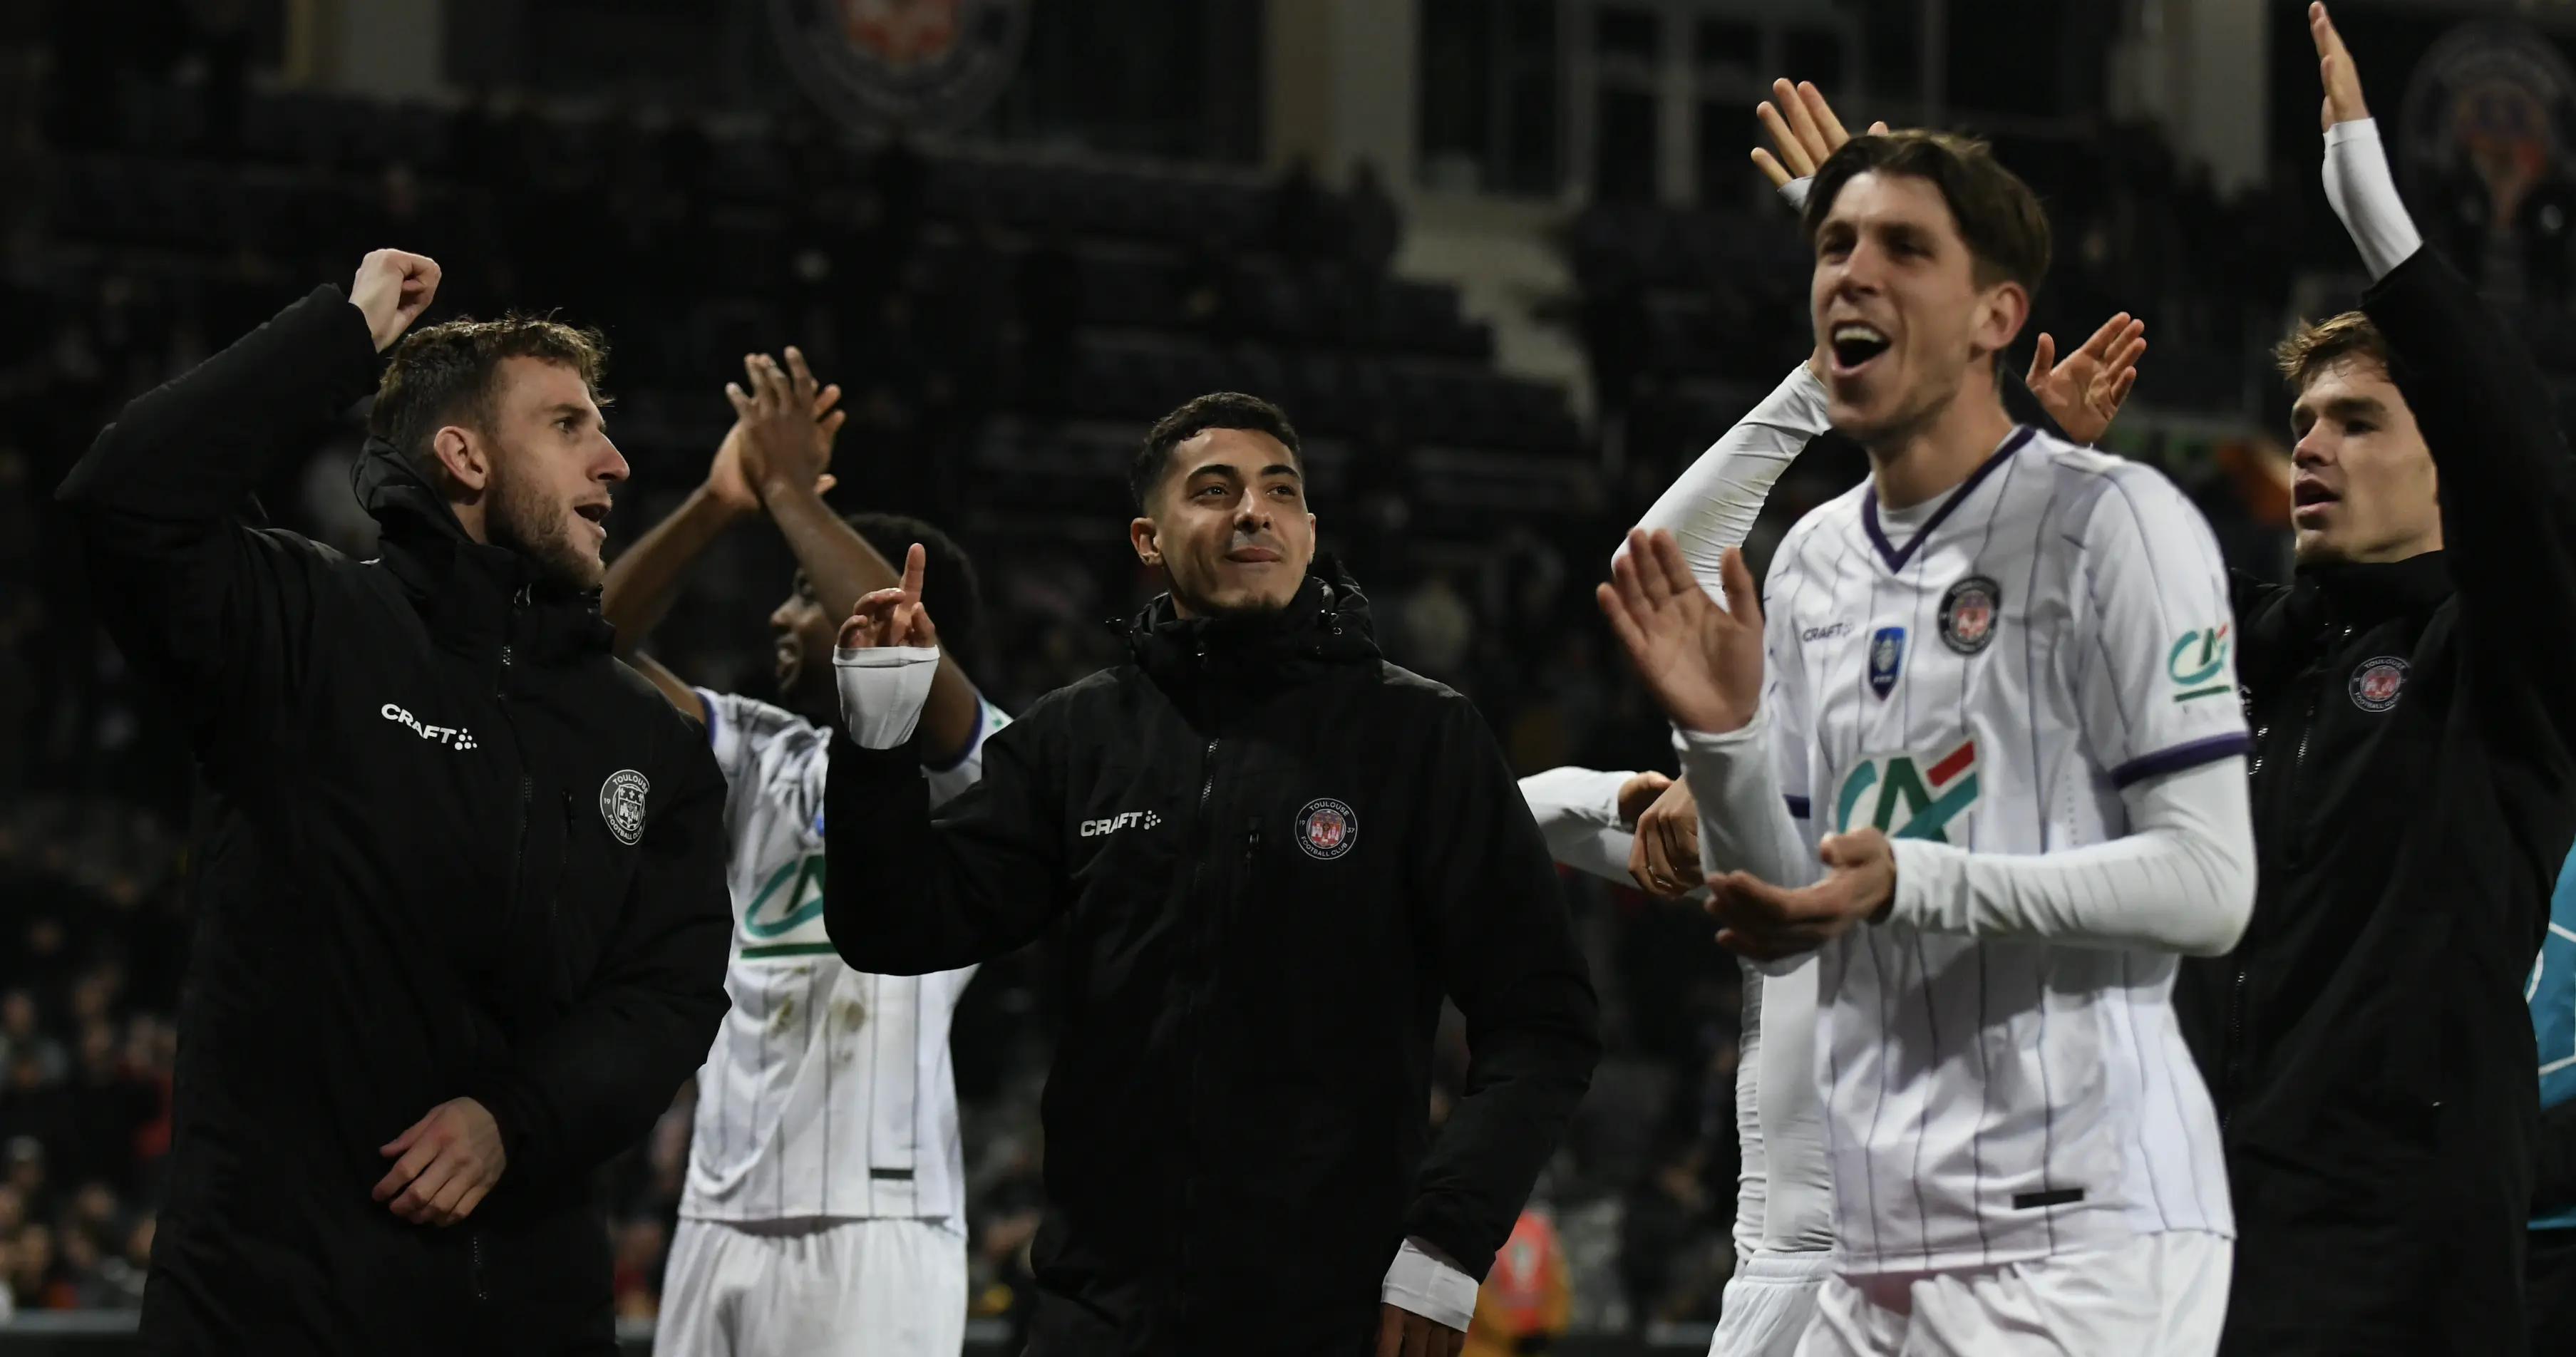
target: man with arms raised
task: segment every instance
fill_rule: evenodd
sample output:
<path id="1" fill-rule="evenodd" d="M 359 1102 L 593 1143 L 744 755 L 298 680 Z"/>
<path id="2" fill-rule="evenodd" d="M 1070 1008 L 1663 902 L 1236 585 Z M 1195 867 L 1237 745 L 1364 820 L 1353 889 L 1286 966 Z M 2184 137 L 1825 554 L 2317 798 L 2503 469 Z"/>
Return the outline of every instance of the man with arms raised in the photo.
<path id="1" fill-rule="evenodd" d="M 735 924 L 727 987 L 735 1002 L 700 1074 L 688 1175 L 666 1272 L 655 1346 L 666 1354 L 730 1353 L 742 1357 L 859 1350 L 894 1357 L 955 1357 L 968 1310 L 963 1161 L 949 1042 L 950 1018 L 973 969 L 918 976 L 864 975 L 841 964 L 823 930 L 827 733 L 838 717 L 830 664 L 835 629 L 861 595 L 898 581 L 883 553 L 927 541 L 939 565 L 936 601 L 960 641 L 977 636 L 980 605 L 971 568 L 955 543 L 915 519 L 834 513 L 821 499 L 830 449 L 841 423 L 837 387 L 819 389 L 796 348 L 746 358 L 746 381 L 727 390 L 738 414 L 699 490 L 620 557 L 608 574 L 603 609 L 630 652 L 664 609 L 693 560 L 725 529 L 758 514 L 777 527 L 799 564 L 792 592 L 769 617 L 778 646 L 778 703 L 691 687 L 649 656 L 632 661 L 682 710 L 701 722 L 724 776 Z M 923 715 L 924 772 L 937 805 L 979 777 L 982 739 L 1008 719 L 982 700 L 952 657 L 938 668 Z"/>
<path id="2" fill-rule="evenodd" d="M 2525 992 L 2575 822 L 2576 466 L 2551 414 L 2548 386 L 2506 324 L 2417 233 L 2397 193 L 2352 60 L 2321 5 L 2309 20 L 2323 82 L 2324 183 L 2373 280 L 2360 309 L 2299 330 L 2280 352 L 2294 390 L 2296 576 L 2288 587 L 2239 582 L 2243 683 L 2256 739 L 2253 793 L 2262 880 L 2253 925 L 2233 955 L 2185 967 L 2181 1011 L 2222 1113 L 2242 1238 L 2226 1348 L 2247 1354 L 2500 1353 L 2519 1349 L 2537 1105 L 2535 1065 L 2570 1052 L 2537 1052 Z"/>
<path id="3" fill-rule="evenodd" d="M 1047 1216 L 1033 1251 L 1039 1288 L 1033 1354 L 1226 1353 L 1445 1357 L 1458 1351 L 1483 1276 L 1584 1090 L 1597 1052 L 1595 1001 L 1542 839 L 1482 719 L 1462 697 L 1379 658 L 1364 597 L 1316 550 L 1295 432 L 1275 406 L 1226 393 L 1194 400 L 1154 426 L 1131 471 L 1133 548 L 1172 585 L 1125 629 L 1134 660 L 1049 695 L 987 743 L 984 781 L 931 814 L 913 727 L 939 656 L 912 555 L 904 588 L 863 599 L 837 656 L 849 738 L 835 739 L 829 794 L 828 930 L 845 960 L 864 970 L 907 974 L 970 965 L 1055 929 L 1068 1010 L 1045 1101 Z M 1464 1013 L 1472 1059 L 1465 1091 L 1434 1145 L 1427 1129 L 1430 1046 L 1444 994 Z"/>
<path id="4" fill-rule="evenodd" d="M 2247 735 L 2224 681 L 2178 688 L 2163 662 L 2176 647 L 2208 643 L 2228 626 L 2224 576 L 2206 526 L 2162 477 L 2014 423 L 2001 401 L 1997 358 L 2019 330 L 2047 258 L 2046 223 L 2029 191 L 1974 141 L 1911 132 L 1853 138 L 1819 167 L 1803 216 L 1816 258 L 1811 297 L 1829 421 L 1870 455 L 1870 480 L 1801 520 L 1773 559 L 1766 620 L 1738 551 L 1725 553 L 1725 610 L 1709 601 L 1669 533 L 1635 534 L 1602 601 L 1639 671 L 1677 725 L 1723 943 L 1777 973 L 1813 964 L 1837 1264 L 1800 1353 L 2208 1353 L 2216 1343 L 2232 1230 L 2213 1116 L 2166 1004 L 2178 952 L 2223 952 L 2242 930 L 2253 888 L 2242 762 Z"/>
<path id="5" fill-rule="evenodd" d="M 640 675 L 613 659 L 596 603 L 605 513 L 627 469 L 600 415 L 598 337 L 548 320 L 457 321 L 415 332 L 377 363 L 432 299 L 440 275 L 428 258 L 382 250 L 365 258 L 347 295 L 326 286 L 184 376 L 128 405 L 61 487 L 89 547 L 95 598 L 124 651 L 184 712 L 216 809 L 200 872 L 175 1100 L 169 1195 L 155 1243 L 141 1331 L 155 1353 L 613 1353 L 610 1250 L 589 1188 L 593 1169 L 643 1135 L 702 1056 L 725 1008 L 722 784 L 701 736 Z M 355 488 L 381 527 L 382 559 L 362 563 L 242 516 L 247 491 L 316 428 L 372 389 L 377 394 Z"/>

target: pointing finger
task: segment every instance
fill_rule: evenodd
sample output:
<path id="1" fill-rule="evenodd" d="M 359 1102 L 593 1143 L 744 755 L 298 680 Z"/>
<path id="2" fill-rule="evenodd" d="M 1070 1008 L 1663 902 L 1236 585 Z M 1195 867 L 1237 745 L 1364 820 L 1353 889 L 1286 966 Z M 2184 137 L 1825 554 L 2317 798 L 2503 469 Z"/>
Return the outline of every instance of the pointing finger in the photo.
<path id="1" fill-rule="evenodd" d="M 902 581 L 902 592 L 908 600 L 917 600 L 921 592 L 927 553 L 921 543 L 914 543 L 907 550 Z"/>

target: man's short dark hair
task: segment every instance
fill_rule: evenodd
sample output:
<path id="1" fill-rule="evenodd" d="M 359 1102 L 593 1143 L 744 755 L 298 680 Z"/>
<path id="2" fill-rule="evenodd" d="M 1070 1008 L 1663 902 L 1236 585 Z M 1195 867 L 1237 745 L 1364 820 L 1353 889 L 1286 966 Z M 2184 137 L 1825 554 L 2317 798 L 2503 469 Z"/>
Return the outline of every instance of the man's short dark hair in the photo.
<path id="1" fill-rule="evenodd" d="M 1869 171 L 1928 179 L 1942 194 L 1976 263 L 1981 286 L 2009 280 L 2036 294 L 2050 262 L 2052 236 L 2046 215 L 2032 189 L 1996 159 L 1985 141 L 1949 133 L 1908 129 L 1891 133 L 1853 137 L 1827 159 L 1816 173 L 1803 214 L 1804 231 L 1811 247 L 1842 188 L 1852 179 Z"/>
<path id="2" fill-rule="evenodd" d="M 1268 401 L 1238 392 L 1216 392 L 1195 397 L 1159 420 L 1147 435 L 1130 467 L 1130 492 L 1139 513 L 1150 513 L 1150 496 L 1169 469 L 1170 456 L 1177 445 L 1212 427 L 1267 433 L 1283 445 L 1302 468 L 1302 454 L 1298 436 L 1283 411 Z"/>
<path id="3" fill-rule="evenodd" d="M 457 320 L 413 331 L 396 346 L 380 382 L 368 428 L 425 474 L 438 475 L 431 442 L 439 427 L 462 422 L 490 430 L 499 368 L 510 357 L 531 357 L 577 371 L 600 405 L 608 402 L 599 392 L 606 371 L 607 343 L 600 333 L 553 319 L 512 314 L 493 321 Z"/>
<path id="4" fill-rule="evenodd" d="M 2329 368 L 2348 359 L 2364 359 L 2385 374 L 2390 368 L 2390 350 L 2380 329 L 2361 311 L 2349 311 L 2318 322 L 2303 323 L 2272 350 L 2276 366 L 2294 393 L 2302 391 Z"/>
<path id="5" fill-rule="evenodd" d="M 863 512 L 844 515 L 844 521 L 900 572 L 908 547 L 917 541 L 926 549 L 922 599 L 937 629 L 941 645 L 971 674 L 983 653 L 984 609 L 978 573 L 963 547 L 938 527 L 917 518 L 889 513 Z"/>

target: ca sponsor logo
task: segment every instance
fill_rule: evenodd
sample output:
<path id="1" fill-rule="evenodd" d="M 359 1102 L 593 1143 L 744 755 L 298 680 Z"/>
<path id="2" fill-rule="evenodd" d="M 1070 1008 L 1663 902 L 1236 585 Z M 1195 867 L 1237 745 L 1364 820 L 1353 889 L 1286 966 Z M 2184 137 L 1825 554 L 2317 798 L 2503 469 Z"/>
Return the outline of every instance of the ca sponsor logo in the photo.
<path id="1" fill-rule="evenodd" d="M 1105 836 L 1130 827 L 1149 829 L 1157 827 L 1162 823 L 1159 813 L 1130 811 L 1109 817 L 1085 820 L 1080 823 L 1079 836 L 1086 838 Z"/>
<path id="2" fill-rule="evenodd" d="M 1912 838 L 1947 843 L 1946 825 L 1973 806 L 1979 795 L 1976 743 L 1971 737 L 1944 751 L 1870 757 L 1845 775 L 1837 799 L 1835 822 L 1842 833 L 1873 826 L 1892 838 Z"/>
<path id="3" fill-rule="evenodd" d="M 426 724 L 407 710 L 396 704 L 388 702 L 380 707 L 380 716 L 387 720 L 405 726 L 421 738 L 448 746 L 461 752 L 477 748 L 477 743 L 470 733 L 463 728 Z"/>
<path id="4" fill-rule="evenodd" d="M 2185 631 L 2176 639 L 2168 654 L 2168 677 L 2178 690 L 2173 697 L 2175 703 L 2233 692 L 2235 686 L 2224 677 L 2229 643 L 2229 625 Z"/>

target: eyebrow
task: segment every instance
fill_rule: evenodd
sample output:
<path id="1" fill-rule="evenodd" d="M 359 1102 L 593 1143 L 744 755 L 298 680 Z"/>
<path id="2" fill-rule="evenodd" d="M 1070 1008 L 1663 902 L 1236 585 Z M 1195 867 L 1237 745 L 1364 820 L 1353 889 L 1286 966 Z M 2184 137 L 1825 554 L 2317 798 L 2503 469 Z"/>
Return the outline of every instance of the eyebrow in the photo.
<path id="1" fill-rule="evenodd" d="M 1211 463 L 1200 466 L 1189 474 L 1192 481 L 1204 475 L 1218 475 L 1230 480 L 1241 479 L 1231 464 Z M 1284 463 L 1275 463 L 1262 468 L 1257 476 L 1264 477 L 1282 475 L 1302 481 L 1302 475 L 1295 465 Z"/>
<path id="2" fill-rule="evenodd" d="M 2293 423 L 2303 417 L 2312 421 L 2320 416 L 2330 416 L 2342 422 L 2348 422 L 2357 418 L 2385 420 L 2388 408 L 2379 399 L 2360 396 L 2342 396 L 2323 402 L 2321 406 L 2302 400 L 2293 407 Z"/>
<path id="3" fill-rule="evenodd" d="M 569 415 L 586 420 L 593 418 L 593 410 L 589 407 L 565 402 L 553 406 L 547 412 L 549 421 Z M 602 413 L 597 419 L 604 427 L 605 417 Z"/>

